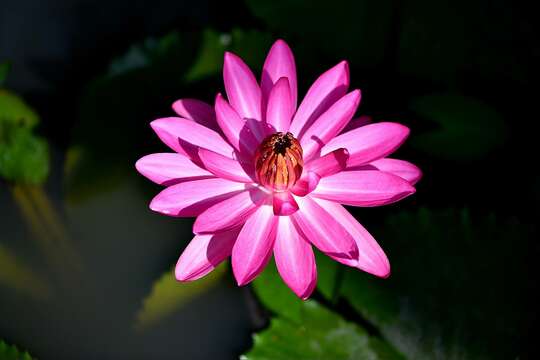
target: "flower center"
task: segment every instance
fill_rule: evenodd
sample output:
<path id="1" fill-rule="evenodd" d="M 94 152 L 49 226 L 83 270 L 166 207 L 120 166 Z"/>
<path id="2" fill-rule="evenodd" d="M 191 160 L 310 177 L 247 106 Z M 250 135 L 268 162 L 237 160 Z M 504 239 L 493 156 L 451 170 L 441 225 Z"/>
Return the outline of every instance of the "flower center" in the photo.
<path id="1" fill-rule="evenodd" d="M 292 187 L 301 176 L 303 167 L 302 149 L 297 139 L 290 133 L 277 132 L 265 138 L 260 145 L 255 155 L 255 161 L 256 173 L 260 184 L 272 190 L 279 191 L 283 191 Z"/>

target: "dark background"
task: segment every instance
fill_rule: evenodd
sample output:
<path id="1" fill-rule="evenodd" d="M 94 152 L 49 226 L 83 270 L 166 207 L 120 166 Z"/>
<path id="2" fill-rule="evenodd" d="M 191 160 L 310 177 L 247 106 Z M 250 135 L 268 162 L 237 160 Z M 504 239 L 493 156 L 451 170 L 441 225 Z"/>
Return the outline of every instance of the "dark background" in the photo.
<path id="1" fill-rule="evenodd" d="M 164 149 L 147 125 L 150 120 L 172 113 L 169 105 L 179 97 L 196 97 L 211 102 L 216 92 L 223 90 L 220 74 L 221 62 L 200 64 L 201 55 L 220 60 L 223 47 L 240 53 L 258 74 L 267 50 L 275 38 L 284 38 L 295 52 L 301 97 L 317 75 L 344 58 L 351 65 L 351 87 L 362 88 L 363 98 L 359 112 L 381 120 L 398 121 L 410 127 L 413 135 L 396 156 L 416 163 L 425 172 L 414 197 L 388 208 L 350 210 L 380 239 L 392 262 L 395 279 L 389 297 L 412 299 L 413 307 L 428 309 L 410 322 L 421 322 L 420 343 L 430 343 L 432 333 L 441 338 L 439 353 L 431 348 L 408 352 L 409 358 L 528 358 L 532 331 L 537 319 L 535 265 L 539 248 L 536 238 L 540 179 L 536 157 L 539 50 L 536 13 L 527 5 L 509 1 L 313 1 L 103 1 L 66 0 L 62 1 L 0 0 L 0 61 L 8 60 L 12 67 L 5 86 L 22 96 L 41 116 L 38 132 L 48 140 L 51 150 L 51 173 L 44 186 L 83 259 L 85 276 L 69 276 L 67 280 L 45 269 L 42 274 L 60 288 L 52 300 L 41 303 L 0 286 L 0 338 L 23 347 L 40 359 L 146 359 L 150 358 L 233 359 L 250 347 L 250 332 L 262 325 L 252 313 L 253 296 L 248 289 L 237 289 L 229 273 L 216 286 L 142 333 L 132 330 L 133 317 L 155 279 L 170 268 L 191 236 L 192 219 L 170 219 L 150 212 L 146 205 L 159 189 L 137 176 L 132 165 L 142 155 Z M 0 184 L 1 241 L 26 259 L 37 270 L 44 266 L 5 182 Z M 336 309 L 348 314 L 347 307 L 341 303 Z M 71 166 L 73 153 L 80 154 Z M 186 81 L 184 74 L 196 74 Z"/>

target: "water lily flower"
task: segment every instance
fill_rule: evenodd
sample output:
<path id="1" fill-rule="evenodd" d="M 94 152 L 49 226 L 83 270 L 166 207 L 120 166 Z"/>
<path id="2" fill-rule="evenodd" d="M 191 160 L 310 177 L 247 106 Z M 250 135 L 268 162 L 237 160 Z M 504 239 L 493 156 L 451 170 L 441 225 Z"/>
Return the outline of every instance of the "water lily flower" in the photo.
<path id="1" fill-rule="evenodd" d="M 174 217 L 196 217 L 193 229 L 195 236 L 178 260 L 175 271 L 178 281 L 191 281 L 203 277 L 230 256 L 234 275 L 239 285 L 248 284 L 262 271 L 273 255 L 279 274 L 296 295 L 303 299 L 308 298 L 316 286 L 317 274 L 313 246 L 336 261 L 383 278 L 389 276 L 390 266 L 386 255 L 376 241 L 343 206 L 373 207 L 393 203 L 415 192 L 414 185 L 422 174 L 416 166 L 408 162 L 387 157 L 403 143 L 409 134 L 409 129 L 397 123 L 387 122 L 372 123 L 365 117 L 353 119 L 361 98 L 360 90 L 349 91 L 349 68 L 347 62 L 342 61 L 321 75 L 313 84 L 298 107 L 296 67 L 292 51 L 282 39 L 273 44 L 265 61 L 260 83 L 245 63 L 233 53 L 225 52 L 223 72 L 226 98 L 218 93 L 213 107 L 199 100 L 182 99 L 175 102 L 172 107 L 178 116 L 158 119 L 150 124 L 159 137 L 173 152 L 151 154 L 143 157 L 136 164 L 137 170 L 149 179 L 167 187 L 151 200 L 150 209 Z"/>

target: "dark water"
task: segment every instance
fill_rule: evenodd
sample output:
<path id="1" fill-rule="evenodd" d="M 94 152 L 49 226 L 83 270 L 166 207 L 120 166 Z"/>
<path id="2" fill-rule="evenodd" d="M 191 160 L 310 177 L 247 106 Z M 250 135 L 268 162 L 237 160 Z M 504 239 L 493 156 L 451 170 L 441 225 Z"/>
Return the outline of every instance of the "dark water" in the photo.
<path id="1" fill-rule="evenodd" d="M 152 213 L 147 207 L 153 193 L 143 190 L 143 182 L 134 171 L 122 184 L 75 202 L 67 202 L 63 177 L 64 155 L 73 125 L 70 114 L 77 106 L 76 102 L 82 86 L 105 67 L 112 53 L 135 39 L 163 31 L 180 18 L 195 22 L 206 20 L 208 3 L 200 0 L 196 7 L 181 1 L 105 1 L 68 0 L 51 2 L 2 0 L 0 8 L 0 59 L 9 58 L 13 65 L 7 86 L 23 95 L 38 109 L 43 120 L 42 133 L 52 140 L 53 158 L 52 173 L 44 189 L 66 231 L 70 246 L 80 258 L 53 246 L 52 251 L 60 259 L 51 267 L 39 245 L 41 240 L 33 234 L 7 184 L 0 182 L 0 235 L 2 243 L 51 287 L 50 297 L 29 296 L 27 292 L 0 285 L 0 338 L 26 349 L 40 359 L 222 359 L 235 358 L 249 346 L 251 329 L 245 290 L 236 287 L 229 273 L 207 292 L 197 296 L 161 321 L 141 331 L 134 328 L 137 311 L 141 308 L 143 298 L 150 293 L 153 282 L 173 266 L 191 236 L 191 219 L 171 219 Z"/>

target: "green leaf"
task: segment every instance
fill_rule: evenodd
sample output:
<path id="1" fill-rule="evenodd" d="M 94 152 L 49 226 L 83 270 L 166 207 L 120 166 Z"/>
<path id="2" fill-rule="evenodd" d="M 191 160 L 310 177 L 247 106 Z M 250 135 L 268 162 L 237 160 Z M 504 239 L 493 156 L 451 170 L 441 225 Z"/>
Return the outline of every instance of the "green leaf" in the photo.
<path id="1" fill-rule="evenodd" d="M 6 79 L 10 69 L 10 63 L 8 62 L 2 62 L 4 63 L 0 63 L 0 87 L 3 86 L 4 83 Z"/>
<path id="2" fill-rule="evenodd" d="M 39 121 L 39 118 L 35 111 L 26 104 L 22 98 L 11 92 L 0 88 L 0 125 L 8 123 L 14 125 L 15 124 L 20 127 L 31 128 L 35 127 Z"/>
<path id="3" fill-rule="evenodd" d="M 213 288 L 222 278 L 226 271 L 227 263 L 223 263 L 203 278 L 192 282 L 179 282 L 175 279 L 173 270 L 167 272 L 163 275 L 155 282 L 149 295 L 143 301 L 143 305 L 136 316 L 135 328 L 140 329 L 144 329 L 154 325 L 160 321 L 178 310 L 184 305 Z"/>
<path id="4" fill-rule="evenodd" d="M 307 301 L 302 304 L 297 322 L 282 318 L 276 318 L 272 319 L 270 327 L 259 334 L 254 335 L 254 345 L 251 351 L 241 357 L 241 359 L 250 360 L 307 359 L 311 360 L 324 359 L 338 360 L 343 359 L 402 359 L 402 356 L 385 343 L 371 336 L 362 328 L 352 323 L 347 322 L 337 315 L 326 309 L 314 301 Z"/>
<path id="5" fill-rule="evenodd" d="M 264 270 L 253 282 L 253 288 L 262 304 L 268 309 L 278 315 L 291 320 L 299 320 L 300 311 L 303 306 L 304 301 L 298 298 L 286 285 L 281 278 L 273 261 L 272 260 L 270 265 L 269 263 Z"/>
<path id="6" fill-rule="evenodd" d="M 347 271 L 342 290 L 342 296 L 366 319 L 380 330 L 384 337 L 410 359 L 455 358 L 492 359 L 518 358 L 524 350 L 521 336 L 532 324 L 527 309 L 517 312 L 515 308 L 522 308 L 530 302 L 527 293 L 532 284 L 527 266 L 528 251 L 535 242 L 534 229 L 513 219 L 503 220 L 492 215 L 485 217 L 471 216 L 468 211 L 446 210 L 432 211 L 423 209 L 413 213 L 404 212 L 390 217 L 383 228 L 372 232 L 380 242 L 391 260 L 393 272 L 389 279 L 384 280 L 356 271 Z"/>
<path id="7" fill-rule="evenodd" d="M 334 294 L 339 286 L 339 281 L 338 277 L 340 272 L 339 267 L 342 266 L 318 250 L 314 249 L 315 251 L 317 271 L 317 290 L 320 291 L 323 296 L 330 300 L 333 300 Z"/>
<path id="8" fill-rule="evenodd" d="M 20 259 L 0 243 L 0 264 L 3 264 L 0 268 L 0 285 L 6 286 L 17 291 L 27 294 L 36 299 L 45 300 L 51 297 L 51 290 L 47 282 L 43 279 L 25 264 Z"/>
<path id="9" fill-rule="evenodd" d="M 7 180 L 19 183 L 34 184 L 40 184 L 45 181 L 49 173 L 49 149 L 46 140 L 33 134 L 30 129 L 9 123 L 0 124 L 0 176 Z"/>
<path id="10" fill-rule="evenodd" d="M 436 124 L 437 128 L 426 133 L 415 135 L 412 139 L 412 146 L 431 155 L 450 160 L 472 161 L 480 159 L 499 146 L 504 142 L 506 135 L 506 130 L 503 118 L 495 109 L 475 99 L 456 95 L 431 95 L 414 99 L 409 107 L 419 116 Z"/>
<path id="11" fill-rule="evenodd" d="M 12 345 L 9 345 L 2 340 L 0 340 L 0 360 L 32 360 L 32 358 L 29 354 L 28 352 L 22 352 L 18 350 L 16 346 Z"/>

